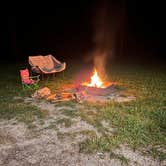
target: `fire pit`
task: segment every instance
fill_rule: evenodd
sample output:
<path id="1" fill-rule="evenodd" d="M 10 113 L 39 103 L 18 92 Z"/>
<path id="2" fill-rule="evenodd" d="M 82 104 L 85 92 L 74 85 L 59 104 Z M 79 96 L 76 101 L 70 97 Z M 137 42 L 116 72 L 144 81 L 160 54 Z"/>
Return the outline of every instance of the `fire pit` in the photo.
<path id="1" fill-rule="evenodd" d="M 81 101 L 98 102 L 107 102 L 111 99 L 118 95 L 117 91 L 113 85 L 110 86 L 106 88 L 89 87 L 80 85 L 80 86 L 76 88 L 75 93 L 77 96 Z"/>
<path id="2" fill-rule="evenodd" d="M 95 102 L 95 103 L 97 102 L 104 103 L 109 102 L 112 100 L 116 101 L 121 102 L 129 101 L 135 99 L 135 97 L 131 95 L 126 95 L 126 91 L 125 93 L 124 90 L 120 89 L 118 84 L 116 83 L 111 83 L 107 81 L 102 81 L 102 80 L 99 76 L 96 69 L 95 68 L 93 74 L 91 77 L 91 81 L 89 82 L 84 82 L 79 85 L 78 86 L 73 88 L 73 92 L 75 96 L 75 98 L 82 102 L 82 101 Z"/>
<path id="3" fill-rule="evenodd" d="M 89 82 L 85 82 L 78 84 L 80 85 L 75 85 L 73 84 L 69 86 L 65 85 L 65 87 L 61 87 L 59 91 L 56 91 L 56 93 L 52 94 L 50 90 L 46 87 L 36 91 L 32 96 L 34 98 L 43 98 L 50 101 L 54 103 L 56 102 L 65 101 L 74 100 L 80 103 L 84 102 L 85 101 L 89 102 L 102 103 L 106 103 L 111 101 L 124 102 L 132 100 L 136 98 L 130 94 L 126 94 L 126 91 L 122 90 L 124 88 L 119 88 L 119 85 L 116 83 L 111 83 L 106 81 L 102 81 L 102 80 L 99 76 L 96 69 L 94 69 L 94 72 L 92 76 L 91 77 L 91 81 Z"/>

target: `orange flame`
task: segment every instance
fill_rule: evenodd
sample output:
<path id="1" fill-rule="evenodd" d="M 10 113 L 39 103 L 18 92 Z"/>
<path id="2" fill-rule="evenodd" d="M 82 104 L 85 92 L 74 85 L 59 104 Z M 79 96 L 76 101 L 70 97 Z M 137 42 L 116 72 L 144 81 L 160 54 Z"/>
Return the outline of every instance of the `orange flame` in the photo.
<path id="1" fill-rule="evenodd" d="M 100 77 L 99 77 L 96 69 L 94 67 L 94 72 L 92 76 L 91 77 L 91 82 L 89 83 L 87 82 L 83 83 L 83 85 L 91 87 L 104 88 L 103 83 L 103 82 Z"/>

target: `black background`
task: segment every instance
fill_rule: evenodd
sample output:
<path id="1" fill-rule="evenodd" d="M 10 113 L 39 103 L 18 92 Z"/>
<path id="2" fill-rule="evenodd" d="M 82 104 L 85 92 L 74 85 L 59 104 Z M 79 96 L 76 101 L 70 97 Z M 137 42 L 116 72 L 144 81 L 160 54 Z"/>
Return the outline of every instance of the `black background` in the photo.
<path id="1" fill-rule="evenodd" d="M 1 54 L 4 60 L 15 62 L 25 60 L 26 62 L 28 56 L 41 54 L 45 55 L 50 53 L 60 60 L 65 61 L 73 59 L 78 60 L 83 57 L 94 48 L 93 38 L 94 34 L 94 28 L 93 21 L 96 11 L 98 11 L 104 1 L 84 1 L 80 2 L 74 1 L 73 2 L 61 4 L 56 4 L 54 8 L 54 16 L 21 15 L 13 16 L 3 16 L 3 22 L 4 31 L 1 31 L 1 34 L 4 45 L 3 50 L 7 56 Z M 156 63 L 164 63 L 166 58 L 165 39 L 165 11 L 164 4 L 159 1 L 153 2 L 135 1 L 130 0 L 126 1 L 108 1 L 107 3 L 109 10 L 110 17 L 108 19 L 112 23 L 112 27 L 116 27 L 112 20 L 118 20 L 120 15 L 124 16 L 123 22 L 121 29 L 123 32 L 123 37 L 117 32 L 118 39 L 115 43 L 116 51 L 114 54 L 114 59 L 120 60 L 137 61 L 143 61 L 149 63 L 155 62 Z M 120 40 L 123 44 L 123 48 L 121 48 Z M 88 56 L 92 56 L 89 53 Z"/>

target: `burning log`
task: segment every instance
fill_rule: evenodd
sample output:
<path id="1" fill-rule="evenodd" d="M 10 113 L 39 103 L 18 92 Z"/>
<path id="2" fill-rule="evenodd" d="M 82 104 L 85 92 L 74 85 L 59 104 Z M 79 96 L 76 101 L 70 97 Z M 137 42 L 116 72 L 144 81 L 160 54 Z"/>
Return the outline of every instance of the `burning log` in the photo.
<path id="1" fill-rule="evenodd" d="M 92 80 L 89 82 L 83 82 L 82 85 L 87 87 L 102 88 L 106 88 L 111 85 L 111 83 L 107 81 L 103 80 L 100 78 L 96 69 L 95 67 L 93 73 L 93 74 L 90 79 Z"/>

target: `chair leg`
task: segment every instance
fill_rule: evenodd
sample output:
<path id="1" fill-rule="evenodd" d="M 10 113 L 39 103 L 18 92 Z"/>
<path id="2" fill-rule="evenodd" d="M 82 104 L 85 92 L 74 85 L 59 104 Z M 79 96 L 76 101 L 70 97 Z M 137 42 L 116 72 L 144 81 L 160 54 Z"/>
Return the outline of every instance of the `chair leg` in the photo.
<path id="1" fill-rule="evenodd" d="M 64 80 L 64 71 L 62 71 L 62 77 Z"/>
<path id="2" fill-rule="evenodd" d="M 42 72 L 41 77 L 43 81 L 44 78 L 44 74 Z"/>

